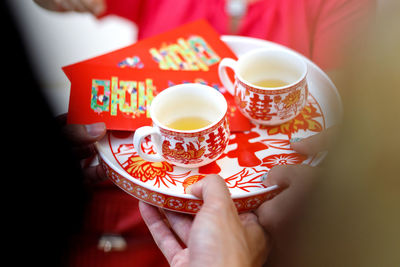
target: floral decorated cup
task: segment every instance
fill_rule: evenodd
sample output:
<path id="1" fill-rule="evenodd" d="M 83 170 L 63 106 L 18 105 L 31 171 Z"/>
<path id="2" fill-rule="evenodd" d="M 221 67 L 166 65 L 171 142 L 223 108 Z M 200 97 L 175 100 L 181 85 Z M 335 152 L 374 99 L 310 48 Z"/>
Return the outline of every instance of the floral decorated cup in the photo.
<path id="1" fill-rule="evenodd" d="M 166 161 L 175 165 L 188 168 L 196 168 L 210 163 L 218 158 L 224 151 L 228 143 L 230 133 L 227 118 L 227 103 L 223 95 L 213 88 L 205 85 L 188 83 L 173 86 L 162 91 L 153 99 L 150 109 L 150 115 L 153 122 L 153 127 L 147 126 L 137 129 L 134 135 L 133 143 L 140 157 L 147 161 L 154 162 Z M 146 154 L 142 146 L 145 139 L 151 135 L 151 140 L 155 147 L 156 154 Z"/>
<path id="2" fill-rule="evenodd" d="M 294 118 L 299 114 L 306 104 L 308 93 L 308 87 L 306 79 L 307 69 L 307 65 L 302 58 L 292 51 L 262 48 L 253 50 L 244 54 L 236 61 L 229 58 L 224 58 L 219 65 L 219 76 L 222 83 L 227 90 L 235 97 L 235 101 L 240 111 L 248 118 L 255 123 L 265 125 L 278 125 L 286 122 Z M 235 75 L 235 80 L 233 84 L 227 73 L 227 68 L 232 69 Z"/>

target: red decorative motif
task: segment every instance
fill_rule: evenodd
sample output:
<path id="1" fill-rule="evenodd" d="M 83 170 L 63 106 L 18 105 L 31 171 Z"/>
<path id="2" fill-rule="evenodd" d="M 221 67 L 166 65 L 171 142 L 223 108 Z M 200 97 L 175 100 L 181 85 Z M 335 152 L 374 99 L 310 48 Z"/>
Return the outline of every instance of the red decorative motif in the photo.
<path id="1" fill-rule="evenodd" d="M 266 157 L 262 160 L 263 162 L 263 166 L 267 167 L 269 169 L 276 165 L 288 165 L 301 164 L 305 159 L 306 161 L 307 157 L 301 154 L 296 153 L 293 153 L 289 154 L 276 154 Z"/>
<path id="2" fill-rule="evenodd" d="M 100 159 L 111 180 L 125 191 L 137 198 L 159 207 L 186 213 L 195 213 L 200 209 L 202 201 L 186 196 L 187 187 L 204 178 L 206 174 L 216 173 L 222 176 L 231 192 L 235 205 L 240 212 L 255 209 L 264 201 L 273 197 L 279 193 L 279 188 L 269 192 L 262 191 L 258 193 L 255 192 L 265 189 L 260 179 L 275 165 L 290 164 L 309 164 L 313 161 L 312 157 L 308 158 L 291 150 L 289 140 L 291 135 L 299 131 L 312 132 L 322 130 L 325 126 L 324 118 L 317 102 L 310 96 L 308 104 L 299 116 L 286 124 L 274 127 L 256 126 L 249 132 L 236 132 L 228 139 L 223 127 L 215 129 L 212 133 L 205 136 L 192 138 L 192 145 L 183 144 L 182 138 L 174 135 L 169 144 L 167 142 L 165 147 L 179 151 L 195 151 L 190 155 L 195 157 L 202 147 L 210 147 L 203 151 L 203 157 L 212 155 L 219 152 L 218 146 L 222 142 L 228 143 L 226 150 L 218 159 L 207 165 L 198 168 L 188 169 L 181 168 L 166 162 L 148 162 L 140 158 L 132 143 L 132 136 L 115 136 L 109 133 L 107 143 L 116 162 L 123 169 L 113 169 L 106 162 Z M 150 154 L 155 153 L 155 148 L 150 139 L 146 139 L 142 144 L 142 149 Z M 242 196 L 248 193 L 252 195 L 240 198 L 233 197 L 238 194 Z M 273 102 L 283 101 L 278 99 L 272 99 Z M 125 171 L 126 175 L 121 173 Z"/>
<path id="3" fill-rule="evenodd" d="M 261 136 L 256 132 L 248 132 L 246 133 L 237 133 L 233 139 L 231 140 L 230 144 L 237 144 L 237 149 L 227 153 L 227 156 L 231 158 L 237 158 L 240 166 L 248 167 L 252 167 L 257 166 L 262 162 L 255 154 L 257 152 L 263 150 L 268 149 L 268 146 L 262 143 L 258 142 L 248 142 L 252 139 Z"/>
<path id="4" fill-rule="evenodd" d="M 250 97 L 250 101 L 248 104 L 246 109 L 245 110 L 250 117 L 254 119 L 261 120 L 269 120 L 276 114 L 272 114 L 270 113 L 271 109 L 271 102 L 272 102 L 270 97 L 266 95 L 264 95 L 263 99 L 261 99 L 259 94 L 254 94 Z"/>
<path id="5" fill-rule="evenodd" d="M 210 159 L 213 159 L 218 156 L 222 154 L 222 153 L 225 149 L 227 145 L 229 140 L 225 128 L 221 126 L 220 128 L 219 126 L 217 133 L 215 134 L 214 132 L 210 133 L 206 142 L 208 145 L 208 150 L 210 152 L 204 155 Z"/>
<path id="6" fill-rule="evenodd" d="M 281 120 L 284 120 L 292 116 L 298 112 L 298 110 L 303 108 L 306 101 L 305 101 L 308 94 L 308 87 L 306 83 L 304 90 L 305 92 L 306 93 L 302 94 L 302 88 L 293 91 L 288 94 L 283 98 L 279 95 L 277 95 L 273 98 L 274 108 L 277 112 L 277 114 L 279 114 Z"/>
<path id="7" fill-rule="evenodd" d="M 144 160 L 138 156 L 133 156 L 128 159 L 125 170 L 134 177 L 136 177 L 143 182 L 150 180 L 157 179 L 161 179 L 166 176 L 167 172 L 173 172 L 173 166 L 166 162 L 148 162 Z"/>
<path id="8" fill-rule="evenodd" d="M 244 84 L 240 81 L 235 84 L 235 102 L 243 114 L 250 119 L 259 123 L 274 125 L 281 124 L 291 119 L 301 111 L 306 104 L 308 95 L 308 86 L 305 78 L 296 84 L 288 88 L 280 89 L 266 89 L 252 87 Z"/>
<path id="9" fill-rule="evenodd" d="M 229 127 L 227 118 L 225 118 L 216 125 L 212 127 L 215 131 L 204 130 L 199 133 L 175 132 L 171 136 L 168 131 L 161 135 L 162 141 L 161 148 L 163 157 L 169 162 L 177 164 L 189 164 L 191 165 L 204 162 L 207 163 L 221 155 L 225 149 L 229 141 Z"/>
<path id="10" fill-rule="evenodd" d="M 204 174 L 214 174 L 222 172 L 220 166 L 216 163 L 218 162 L 214 161 L 206 165 L 199 167 L 199 173 Z M 225 157 L 224 153 L 223 155 L 220 156 L 220 158 Z"/>
<path id="11" fill-rule="evenodd" d="M 235 97 L 234 97 L 236 105 L 240 108 L 243 109 L 247 106 L 247 101 L 242 101 L 246 98 L 244 98 L 243 91 L 239 90 L 235 95 Z M 249 95 L 249 91 L 247 90 L 245 90 L 245 95 Z"/>
<path id="12" fill-rule="evenodd" d="M 191 172 L 191 171 L 180 174 L 174 174 L 173 171 L 174 166 L 167 162 L 147 162 L 137 155 L 137 152 L 134 152 L 122 165 L 125 171 L 135 178 L 143 182 L 154 181 L 153 185 L 159 187 L 161 184 L 167 187 L 170 185 L 176 186 L 176 180 L 186 176 Z"/>
<path id="13" fill-rule="evenodd" d="M 177 211 L 190 214 L 194 214 L 199 211 L 204 201 L 199 200 L 177 197 L 166 195 L 162 193 L 152 191 L 142 186 L 135 184 L 112 169 L 105 161 L 100 158 L 100 162 L 108 176 L 115 184 L 129 194 L 141 200 L 150 204 L 174 211 Z M 235 205 L 239 212 L 247 212 L 256 208 L 265 201 L 271 199 L 281 192 L 280 188 L 253 196 L 233 199 Z"/>
<path id="14" fill-rule="evenodd" d="M 201 146 L 199 141 L 196 145 L 192 142 L 187 143 L 179 142 L 175 143 L 175 147 L 172 147 L 169 140 L 164 140 L 162 146 L 162 150 L 164 158 L 171 160 L 175 162 L 179 162 L 183 164 L 191 164 L 202 161 L 200 159 L 203 155 L 206 149 L 207 148 Z"/>
<path id="15" fill-rule="evenodd" d="M 250 168 L 244 168 L 239 172 L 225 179 L 225 181 L 227 184 L 228 188 L 235 188 L 240 189 L 245 192 L 250 192 L 251 189 L 258 188 L 262 188 L 264 187 L 261 183 L 260 177 L 266 173 L 266 170 L 257 171 L 257 170 Z"/>

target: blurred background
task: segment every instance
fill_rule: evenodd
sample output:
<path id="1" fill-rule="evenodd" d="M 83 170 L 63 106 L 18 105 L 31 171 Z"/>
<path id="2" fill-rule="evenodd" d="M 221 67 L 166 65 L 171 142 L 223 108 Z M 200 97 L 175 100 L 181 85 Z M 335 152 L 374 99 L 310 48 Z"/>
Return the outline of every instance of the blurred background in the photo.
<path id="1" fill-rule="evenodd" d="M 135 42 L 137 33 L 136 26 L 132 23 L 119 17 L 111 16 L 98 20 L 89 14 L 73 13 L 54 13 L 43 9 L 38 6 L 31 0 L 7 0 L 11 6 L 18 21 L 28 47 L 36 72 L 45 94 L 48 98 L 55 115 L 61 114 L 67 112 L 68 104 L 70 83 L 62 71 L 61 67 L 105 53 L 131 44 Z M 390 2 L 399 0 L 377 0 L 379 13 L 390 7 Z"/>
<path id="2" fill-rule="evenodd" d="M 37 76 L 48 99 L 55 115 L 61 114 L 67 112 L 68 107 L 69 91 L 70 85 L 69 81 L 61 69 L 61 67 L 99 55 L 134 43 L 136 39 L 136 28 L 134 24 L 119 17 L 114 16 L 110 16 L 100 20 L 94 17 L 90 14 L 85 14 L 73 12 L 67 13 L 58 13 L 48 11 L 38 6 L 31 0 L 7 0 L 9 3 L 18 21 L 20 30 L 23 34 Z"/>

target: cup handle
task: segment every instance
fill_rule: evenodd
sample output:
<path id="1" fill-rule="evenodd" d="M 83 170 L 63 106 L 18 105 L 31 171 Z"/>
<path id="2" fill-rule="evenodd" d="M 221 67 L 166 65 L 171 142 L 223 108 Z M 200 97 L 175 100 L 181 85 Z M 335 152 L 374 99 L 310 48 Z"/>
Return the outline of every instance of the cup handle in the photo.
<path id="1" fill-rule="evenodd" d="M 155 145 L 157 149 L 156 150 L 160 147 L 160 143 L 161 137 L 158 131 L 153 127 L 147 126 L 143 126 L 145 127 L 138 128 L 135 132 L 133 139 L 133 142 L 134 146 L 138 153 L 141 158 L 147 161 L 154 162 L 158 162 L 165 161 L 163 157 L 157 152 L 155 153 L 157 154 L 148 154 L 143 151 L 142 148 L 141 144 L 142 144 L 145 138 L 151 135 L 155 137 L 156 138 L 151 138 L 155 141 L 154 145 Z"/>
<path id="2" fill-rule="evenodd" d="M 229 77 L 226 71 L 227 66 L 228 67 L 231 68 L 235 73 L 236 71 L 236 66 L 237 62 L 234 60 L 230 58 L 223 58 L 219 64 L 218 71 L 219 77 L 223 85 L 231 95 L 234 95 L 234 87 L 233 83 Z"/>

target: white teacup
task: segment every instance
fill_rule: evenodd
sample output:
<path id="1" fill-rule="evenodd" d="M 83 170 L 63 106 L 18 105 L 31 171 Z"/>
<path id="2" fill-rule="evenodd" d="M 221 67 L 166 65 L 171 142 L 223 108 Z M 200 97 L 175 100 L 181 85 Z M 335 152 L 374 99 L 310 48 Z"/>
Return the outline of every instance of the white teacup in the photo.
<path id="1" fill-rule="evenodd" d="M 140 157 L 148 161 L 156 162 L 165 161 L 178 166 L 193 168 L 205 165 L 215 160 L 224 152 L 229 140 L 229 130 L 227 118 L 227 102 L 222 94 L 213 88 L 205 85 L 188 83 L 173 86 L 164 90 L 157 95 L 153 100 L 150 107 L 150 115 L 153 122 L 153 127 L 147 126 L 137 129 L 134 135 L 133 143 Z M 144 139 L 150 135 L 152 142 L 155 146 L 156 154 L 148 154 L 143 151 L 142 146 Z"/>
<path id="2" fill-rule="evenodd" d="M 238 61 L 228 58 L 224 58 L 219 65 L 219 76 L 222 83 L 227 90 L 235 97 L 235 101 L 239 109 L 247 118 L 256 123 L 266 125 L 278 125 L 286 122 L 294 118 L 299 114 L 306 104 L 308 95 L 308 88 L 306 79 L 307 69 L 307 65 L 303 59 L 295 53 L 290 51 L 261 48 L 253 50 L 239 57 Z M 235 79 L 234 84 L 227 75 L 226 68 L 231 68 L 235 74 Z"/>

